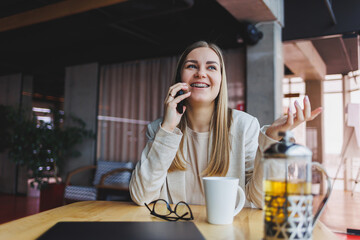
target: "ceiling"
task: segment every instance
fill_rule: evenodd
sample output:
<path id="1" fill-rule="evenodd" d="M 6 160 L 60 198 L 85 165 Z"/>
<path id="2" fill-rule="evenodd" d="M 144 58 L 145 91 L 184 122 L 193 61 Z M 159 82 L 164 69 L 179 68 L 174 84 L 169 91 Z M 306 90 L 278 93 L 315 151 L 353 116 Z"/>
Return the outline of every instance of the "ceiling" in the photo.
<path id="1" fill-rule="evenodd" d="M 326 74 L 346 74 L 350 71 L 359 70 L 359 44 L 360 22 L 360 1 L 356 0 L 294 0 L 288 1 L 284 0 L 284 5 L 285 26 L 283 29 L 283 42 L 305 40 L 310 40 L 326 65 Z"/>
<path id="2" fill-rule="evenodd" d="M 314 46 L 324 61 L 326 66 L 326 74 L 346 74 L 352 71 L 359 70 L 359 36 L 356 34 L 342 34 L 340 35 L 336 35 L 325 37 L 321 37 L 313 39 L 312 42 Z"/>
<path id="3" fill-rule="evenodd" d="M 262 0 L 150 0 L 105 0 L 99 1 L 87 0 L 88 9 L 83 9 L 76 12 L 77 6 L 73 3 L 82 1 L 75 0 L 0 0 L 0 30 L 2 20 L 16 16 L 18 20 L 23 12 L 33 11 L 32 17 L 24 23 L 29 24 L 0 31 L 0 76 L 20 72 L 31 74 L 35 76 L 35 91 L 49 91 L 53 96 L 63 95 L 63 80 L 65 67 L 83 63 L 96 62 L 103 64 L 173 55 L 179 54 L 184 47 L 197 40 L 205 40 L 217 43 L 223 49 L 245 46 L 237 41 L 239 37 L 245 38 L 242 28 L 244 19 L 253 22 L 271 20 L 271 16 L 266 15 L 268 11 Z M 355 25 L 348 20 L 352 15 L 346 11 L 346 26 L 341 28 L 342 20 L 338 17 L 345 11 L 335 12 L 338 22 L 333 24 L 327 7 L 323 1 L 318 0 L 314 6 L 313 0 L 291 0 L 285 1 L 285 26 L 283 33 L 283 38 L 286 42 L 301 39 L 310 39 L 326 64 L 328 73 L 347 72 L 351 69 L 358 67 L 358 51 L 359 45 L 358 34 L 360 21 L 354 21 Z M 38 16 L 42 15 L 40 10 L 53 6 L 63 6 L 56 9 L 47 11 L 47 19 L 34 23 Z M 320 17 L 319 24 L 309 24 L 307 20 L 317 15 Z M 350 7 L 354 10 L 360 10 L 360 5 L 354 0 L 347 0 L 354 3 Z M 335 4 L 342 0 L 333 0 L 333 7 L 340 6 Z M 327 29 L 314 31 L 312 27 Z M 347 34 L 348 38 L 344 39 L 342 34 Z M 257 3 L 256 9 L 252 3 Z M 60 16 L 62 11 L 64 15 Z"/>
<path id="4" fill-rule="evenodd" d="M 170 1 L 166 0 L 146 1 L 133 0 L 98 9 L 92 10 L 74 15 L 12 30 L 0 32 L 0 74 L 21 70 L 33 73 L 51 72 L 66 66 L 96 61 L 102 63 L 117 62 L 176 54 L 187 45 L 195 40 L 202 39 L 213 41 L 226 48 L 237 46 L 236 37 L 238 33 L 239 23 L 215 1 Z M 47 5 L 60 1 L 50 0 L 29 0 L 19 1 L 7 0 L 0 3 L 0 16 L 5 16 L 9 13 L 16 14 L 14 9 L 37 8 L 41 3 Z"/>
<path id="5" fill-rule="evenodd" d="M 199 0 L 195 1 L 187 0 L 129 0 L 121 3 L 84 12 L 69 16 L 11 30 L 0 32 L 0 75 L 22 72 L 31 74 L 35 76 L 34 91 L 59 96 L 63 95 L 65 67 L 84 63 L 95 62 L 103 64 L 181 54 L 180 50 L 196 40 L 206 40 L 217 43 L 223 48 L 229 48 L 242 46 L 237 41 L 240 25 L 236 19 L 215 1 L 209 0 Z M 0 17 L 5 17 L 66 1 L 52 0 L 1 0 L 0 5 Z"/>

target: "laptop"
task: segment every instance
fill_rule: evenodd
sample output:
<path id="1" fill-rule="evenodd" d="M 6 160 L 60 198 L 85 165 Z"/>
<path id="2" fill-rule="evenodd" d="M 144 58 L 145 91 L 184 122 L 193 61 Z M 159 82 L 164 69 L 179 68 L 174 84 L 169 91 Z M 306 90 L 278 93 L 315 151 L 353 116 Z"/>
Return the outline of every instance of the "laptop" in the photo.
<path id="1" fill-rule="evenodd" d="M 59 240 L 57 239 L 76 240 L 82 239 L 91 240 L 113 240 L 117 239 L 132 240 L 142 239 L 143 240 L 170 240 L 168 239 L 180 240 L 184 239 L 189 240 L 199 240 L 205 239 L 199 231 L 193 222 L 58 222 L 42 235 L 37 240 Z"/>

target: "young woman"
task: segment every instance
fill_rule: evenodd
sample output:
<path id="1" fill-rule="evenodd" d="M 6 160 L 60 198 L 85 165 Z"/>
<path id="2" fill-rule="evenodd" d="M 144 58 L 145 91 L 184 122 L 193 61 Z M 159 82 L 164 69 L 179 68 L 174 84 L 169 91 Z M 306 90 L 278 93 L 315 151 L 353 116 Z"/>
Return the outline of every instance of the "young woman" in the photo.
<path id="1" fill-rule="evenodd" d="M 260 161 L 262 152 L 271 144 L 279 140 L 278 131 L 285 131 L 293 128 L 305 121 L 314 119 L 321 111 L 321 107 L 311 112 L 310 102 L 306 96 L 304 100 L 304 109 L 295 101 L 296 115 L 295 119 L 289 107 L 289 114 L 277 120 L 270 126 L 266 126 L 260 129 L 258 120 L 246 113 L 228 108 L 227 84 L 223 56 L 219 48 L 215 45 L 201 41 L 193 44 L 186 49 L 180 58 L 177 67 L 174 85 L 170 87 L 164 108 L 164 117 L 149 124 L 147 134 L 148 142 L 134 171 L 130 183 L 130 191 L 133 201 L 140 205 L 161 198 L 173 204 L 183 200 L 189 204 L 205 204 L 204 192 L 202 182 L 202 176 L 226 176 L 240 178 L 239 183 L 246 193 L 247 201 L 246 206 L 251 206 L 251 202 L 257 207 L 262 208 L 262 186 L 263 170 Z M 178 103 L 185 99 L 185 104 L 182 115 L 176 109 Z M 182 89 L 186 93 L 179 96 L 175 94 Z"/>

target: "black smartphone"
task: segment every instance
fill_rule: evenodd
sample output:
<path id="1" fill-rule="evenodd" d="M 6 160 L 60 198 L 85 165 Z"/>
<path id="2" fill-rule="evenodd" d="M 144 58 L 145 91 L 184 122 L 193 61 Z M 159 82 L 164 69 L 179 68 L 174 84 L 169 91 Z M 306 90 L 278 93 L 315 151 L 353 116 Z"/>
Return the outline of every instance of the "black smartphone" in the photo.
<path id="1" fill-rule="evenodd" d="M 177 108 L 178 113 L 182 114 L 183 112 L 184 100 L 180 101 L 177 105 L 176 110 Z M 178 91 L 175 97 L 176 99 L 176 97 L 181 95 L 185 93 L 183 90 L 179 90 L 181 91 Z"/>

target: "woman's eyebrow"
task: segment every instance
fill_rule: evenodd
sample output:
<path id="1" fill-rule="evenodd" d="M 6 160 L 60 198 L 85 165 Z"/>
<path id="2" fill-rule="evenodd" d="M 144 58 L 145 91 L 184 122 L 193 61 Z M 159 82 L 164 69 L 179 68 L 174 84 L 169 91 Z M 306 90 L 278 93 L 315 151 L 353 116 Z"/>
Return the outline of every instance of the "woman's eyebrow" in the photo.
<path id="1" fill-rule="evenodd" d="M 207 61 L 206 64 L 215 64 L 219 65 L 220 64 L 216 61 Z M 189 62 L 194 63 L 198 63 L 198 61 L 194 60 L 187 60 L 183 63 L 188 63 Z"/>
<path id="2" fill-rule="evenodd" d="M 206 64 L 215 64 L 219 65 L 219 63 L 215 61 L 207 61 Z"/>
<path id="3" fill-rule="evenodd" d="M 198 63 L 198 61 L 194 60 L 187 60 L 183 63 L 191 62 L 192 63 Z"/>

